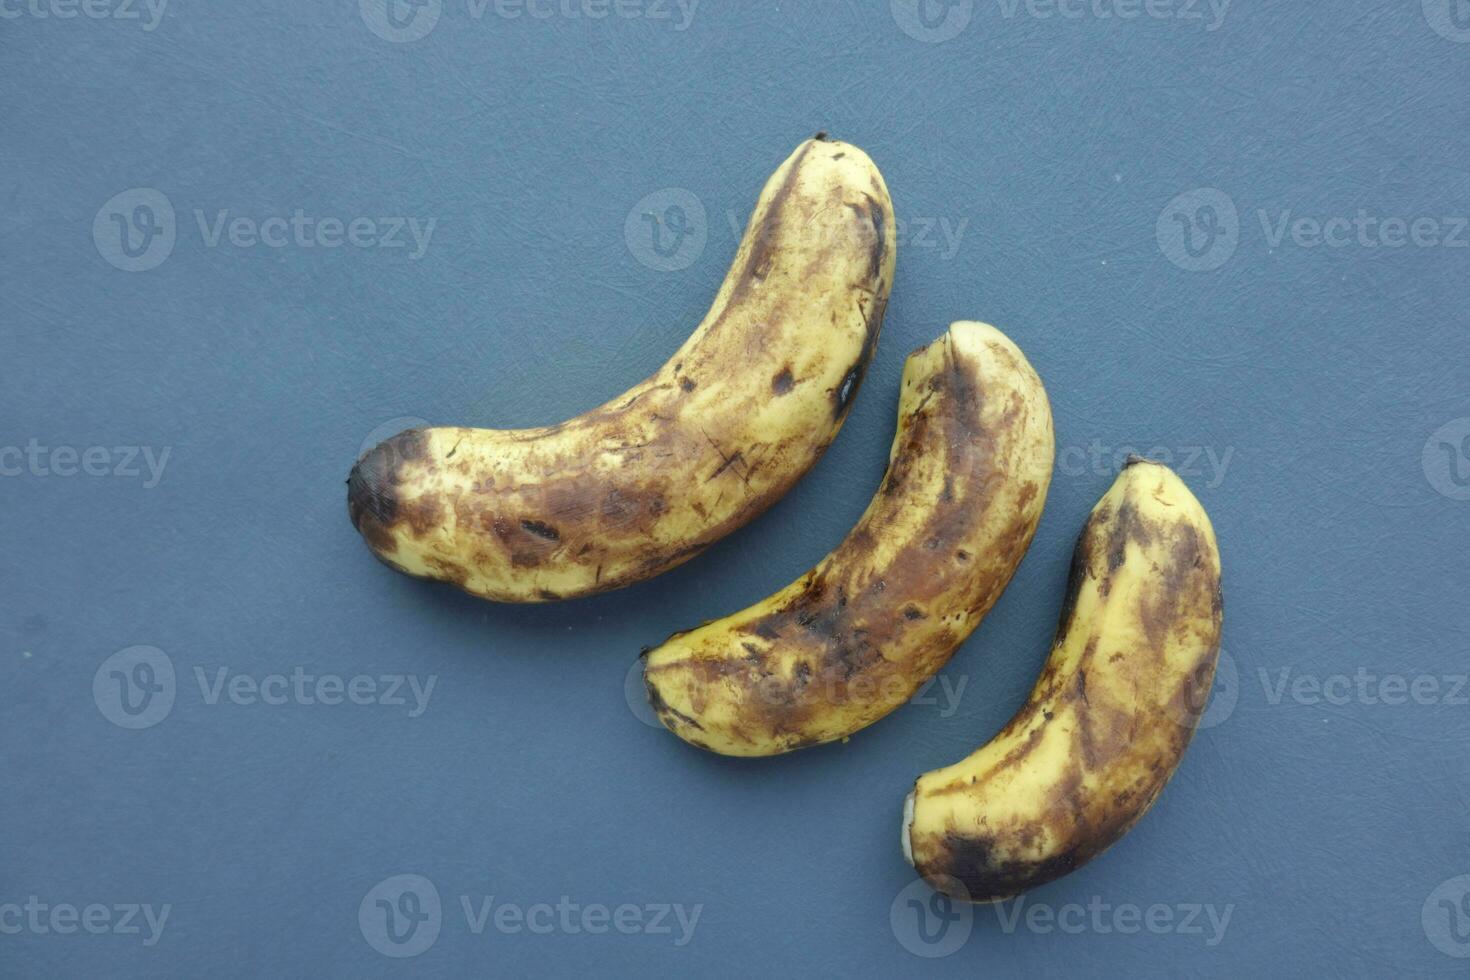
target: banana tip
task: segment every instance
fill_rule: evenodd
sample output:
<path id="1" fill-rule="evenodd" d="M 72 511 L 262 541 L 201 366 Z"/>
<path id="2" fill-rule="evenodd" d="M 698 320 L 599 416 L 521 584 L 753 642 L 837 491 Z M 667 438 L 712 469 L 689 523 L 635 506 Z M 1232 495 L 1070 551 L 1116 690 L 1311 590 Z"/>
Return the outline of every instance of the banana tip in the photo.
<path id="1" fill-rule="evenodd" d="M 914 817 L 915 794 L 912 789 L 905 798 L 901 837 L 901 844 L 904 856 L 907 862 L 912 866 L 914 862 L 910 833 Z"/>

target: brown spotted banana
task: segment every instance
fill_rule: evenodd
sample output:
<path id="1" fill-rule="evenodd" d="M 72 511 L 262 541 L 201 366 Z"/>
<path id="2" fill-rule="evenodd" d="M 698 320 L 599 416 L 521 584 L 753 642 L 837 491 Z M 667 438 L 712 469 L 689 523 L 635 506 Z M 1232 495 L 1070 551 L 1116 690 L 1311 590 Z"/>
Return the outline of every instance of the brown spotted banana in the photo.
<path id="1" fill-rule="evenodd" d="M 412 575 L 448 581 L 478 596 L 505 602 L 547 601 L 599 593 L 650 578 L 686 561 L 769 508 L 815 463 L 839 431 L 876 347 L 894 274 L 897 232 L 890 197 L 879 170 L 857 146 L 819 136 L 801 144 L 766 183 L 727 276 L 703 322 L 656 374 L 598 408 L 560 424 L 523 430 L 432 428 L 408 430 L 371 449 L 353 468 L 348 483 L 349 516 L 369 547 L 386 564 Z"/>
<path id="2" fill-rule="evenodd" d="M 1178 766 L 1193 734 L 1213 681 L 1222 624 L 1219 551 L 1209 517 L 1183 482 L 1164 465 L 1134 458 L 1091 513 L 1075 549 L 1063 612 L 1048 662 L 1026 704 L 992 741 L 961 762 L 920 776 L 905 803 L 902 843 L 906 857 L 933 887 L 970 902 L 993 902 L 1011 897 L 1078 869 L 1122 837 L 1149 809 Z"/>
<path id="3" fill-rule="evenodd" d="M 898 423 L 886 476 L 858 524 L 832 553 L 791 585 L 742 611 L 678 635 L 644 654 L 646 684 L 651 704 L 666 727 L 692 745 L 727 755 L 766 756 L 845 738 L 896 709 L 943 666 L 999 598 L 1033 538 L 1049 486 L 1054 452 L 1051 411 L 1043 385 L 1021 351 L 1000 331 L 982 323 L 962 322 L 908 358 L 903 374 Z"/>

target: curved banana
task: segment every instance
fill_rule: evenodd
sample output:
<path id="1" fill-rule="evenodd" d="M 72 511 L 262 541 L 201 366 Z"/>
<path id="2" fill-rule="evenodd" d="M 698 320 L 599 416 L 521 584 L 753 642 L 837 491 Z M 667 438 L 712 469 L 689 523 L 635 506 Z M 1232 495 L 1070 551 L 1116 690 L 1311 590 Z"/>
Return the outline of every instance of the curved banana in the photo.
<path id="1" fill-rule="evenodd" d="M 401 572 L 453 582 L 472 594 L 505 602 L 548 601 L 606 591 L 652 577 L 693 557 L 773 504 L 816 462 L 841 427 L 876 346 L 894 273 L 897 237 L 890 197 L 880 172 L 860 149 L 821 135 L 800 145 L 766 183 L 731 268 L 705 320 L 657 374 L 600 407 L 562 424 L 525 430 L 413 429 L 382 443 L 356 463 L 348 482 L 349 516 L 375 555 Z"/>
<path id="2" fill-rule="evenodd" d="M 1022 352 L 1001 332 L 986 324 L 962 322 L 908 358 L 903 376 L 898 425 L 885 478 L 859 523 L 833 552 L 793 584 L 745 610 L 686 632 L 645 653 L 645 677 L 651 704 L 667 728 L 696 746 L 729 755 L 770 755 L 843 738 L 890 713 L 943 665 L 1003 592 L 1033 538 L 1049 485 L 1054 451 L 1051 412 L 1044 388 Z"/>
<path id="3" fill-rule="evenodd" d="M 984 903 L 1008 898 L 1073 871 L 1121 838 L 1151 806 L 1180 762 L 1207 700 L 1216 664 L 1222 621 L 1219 553 L 1209 517 L 1181 480 L 1166 466 L 1134 457 L 1094 509 L 1077 542 L 1061 621 L 1049 660 L 1026 704 L 993 740 L 960 763 L 922 775 L 906 801 L 902 838 L 905 855 L 931 885 L 958 898 Z"/>

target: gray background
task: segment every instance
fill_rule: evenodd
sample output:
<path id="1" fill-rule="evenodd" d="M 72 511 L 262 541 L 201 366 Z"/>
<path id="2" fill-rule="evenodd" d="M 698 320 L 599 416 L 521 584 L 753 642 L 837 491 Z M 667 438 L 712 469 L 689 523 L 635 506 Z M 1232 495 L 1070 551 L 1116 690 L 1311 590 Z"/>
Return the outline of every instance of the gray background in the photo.
<path id="1" fill-rule="evenodd" d="M 45 0 L 2 0 L 0 123 L 0 542 L 0 975 L 19 976 L 797 973 L 979 975 L 1463 975 L 1470 949 L 1466 782 L 1470 384 L 1466 348 L 1470 8 L 1437 2 L 1084 4 L 874 2 L 629 4 L 585 17 L 579 0 L 529 11 L 444 0 L 396 34 L 380 4 L 173 0 L 156 20 L 142 1 L 90 0 L 106 19 Z M 400 417 L 501 427 L 548 423 L 590 408 L 652 372 L 697 323 L 724 273 L 760 183 L 797 142 L 819 128 L 866 148 L 886 174 L 904 230 L 896 285 L 876 361 L 846 429 L 815 470 L 768 515 L 677 572 L 622 592 L 562 606 L 506 609 L 393 574 L 372 559 L 346 521 L 343 478 L 368 434 Z M 903 355 L 960 317 L 990 320 L 1021 343 L 1048 384 L 1057 420 L 1059 464 L 1036 543 L 1004 599 L 924 698 L 843 744 L 758 763 L 711 758 L 644 724 L 624 695 L 638 648 L 764 596 L 817 561 L 853 524 L 882 474 Z M 1226 566 L 1226 662 L 1205 729 L 1153 813 L 1104 858 L 1002 910 L 926 908 L 898 851 L 899 805 L 916 774 L 968 754 L 1016 710 L 1045 658 L 1075 533 L 1126 451 L 1166 449 L 1215 518 Z M 243 702 L 208 691 L 222 670 L 260 682 L 298 667 L 310 675 L 437 678 L 427 706 Z M 693 931 L 607 931 L 472 929 L 460 904 L 702 907 Z M 432 882 L 442 902 L 437 939 L 410 960 L 381 955 L 370 940 L 375 886 L 405 873 Z M 359 220 L 363 242 L 394 238 L 388 216 L 436 221 L 427 246 L 212 240 L 220 217 L 306 217 Z M 141 644 L 176 694 L 137 730 L 121 727 L 110 657 Z M 702 220 L 673 263 L 651 259 L 638 202 L 669 187 Z M 94 935 L 24 918 L 31 895 L 47 906 L 105 904 Z M 115 929 L 128 902 L 170 909 L 161 935 Z M 128 272 L 117 221 L 142 236 L 151 213 L 156 234 Z M 1328 245 L 1296 219 L 1337 220 Z"/>

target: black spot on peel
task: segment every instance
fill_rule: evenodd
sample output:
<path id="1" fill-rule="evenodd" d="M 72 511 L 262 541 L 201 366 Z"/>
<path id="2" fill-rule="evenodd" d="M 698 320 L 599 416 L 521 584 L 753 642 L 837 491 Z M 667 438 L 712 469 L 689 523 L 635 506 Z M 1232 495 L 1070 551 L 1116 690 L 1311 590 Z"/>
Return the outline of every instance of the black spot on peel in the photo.
<path id="1" fill-rule="evenodd" d="M 679 382 L 681 389 L 687 393 L 693 391 L 696 387 L 696 383 L 691 379 L 687 377 L 683 377 Z"/>
<path id="2" fill-rule="evenodd" d="M 789 366 L 783 368 L 772 380 L 771 386 L 773 393 L 777 396 L 784 395 L 791 391 L 794 385 L 794 379 Z"/>
<path id="3" fill-rule="evenodd" d="M 524 519 L 520 523 L 521 528 L 529 534 L 547 541 L 560 542 L 560 535 L 556 528 L 542 522 Z"/>
<path id="4" fill-rule="evenodd" d="M 866 365 L 865 361 L 852 367 L 847 373 L 834 393 L 834 417 L 840 419 L 844 417 L 861 384 Z"/>
<path id="5" fill-rule="evenodd" d="M 868 214 L 875 237 L 875 241 L 870 254 L 869 275 L 875 286 L 880 280 L 887 247 L 885 235 L 886 223 L 882 206 L 874 198 L 868 197 Z"/>
<path id="6" fill-rule="evenodd" d="M 1083 580 L 1088 576 L 1091 557 L 1091 536 L 1088 528 L 1084 528 L 1075 545 L 1071 562 L 1057 629 L 1053 643 L 1054 647 L 1064 641 L 1069 632 Z"/>

